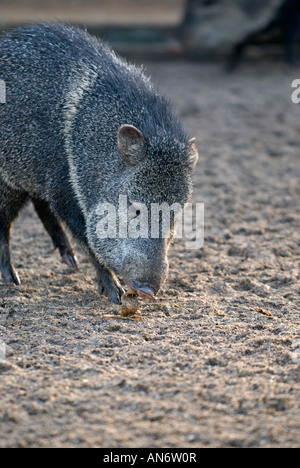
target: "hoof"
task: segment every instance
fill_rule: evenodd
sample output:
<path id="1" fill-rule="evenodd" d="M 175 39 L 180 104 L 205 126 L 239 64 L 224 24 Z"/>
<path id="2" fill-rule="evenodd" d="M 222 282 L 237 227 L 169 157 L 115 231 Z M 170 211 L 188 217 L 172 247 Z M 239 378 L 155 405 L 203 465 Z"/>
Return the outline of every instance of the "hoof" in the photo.
<path id="1" fill-rule="evenodd" d="M 2 275 L 5 282 L 9 284 L 14 284 L 17 286 L 21 285 L 20 277 L 12 265 L 8 265 L 3 268 L 2 269 Z"/>
<path id="2" fill-rule="evenodd" d="M 62 255 L 62 262 L 66 264 L 70 269 L 75 270 L 75 271 L 79 269 L 79 268 L 78 262 L 76 256 L 69 254 L 66 253 Z"/>
<path id="3" fill-rule="evenodd" d="M 109 281 L 106 280 L 104 281 L 100 279 L 99 282 L 99 291 L 100 295 L 104 295 L 112 302 L 116 304 L 121 304 L 121 299 L 125 291 L 121 286 L 117 280 L 112 279 Z"/>

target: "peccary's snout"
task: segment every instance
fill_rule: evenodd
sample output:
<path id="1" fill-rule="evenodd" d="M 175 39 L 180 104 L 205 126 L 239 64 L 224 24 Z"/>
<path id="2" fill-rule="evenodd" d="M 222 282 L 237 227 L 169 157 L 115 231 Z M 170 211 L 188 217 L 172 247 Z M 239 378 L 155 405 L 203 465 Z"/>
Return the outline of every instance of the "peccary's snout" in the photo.
<path id="1" fill-rule="evenodd" d="M 145 285 L 142 286 L 137 283 L 134 281 L 132 281 L 131 286 L 132 288 L 141 298 L 154 301 L 156 300 L 156 297 L 153 288 L 152 290 L 149 286 Z"/>
<path id="2" fill-rule="evenodd" d="M 144 299 L 151 300 L 155 300 L 158 293 L 162 287 L 167 277 L 168 271 L 167 249 L 164 245 L 158 246 L 157 245 L 147 254 L 137 249 L 133 249 L 124 257 L 123 266 L 123 276 L 125 281 L 129 287 L 134 290 L 137 295 Z"/>

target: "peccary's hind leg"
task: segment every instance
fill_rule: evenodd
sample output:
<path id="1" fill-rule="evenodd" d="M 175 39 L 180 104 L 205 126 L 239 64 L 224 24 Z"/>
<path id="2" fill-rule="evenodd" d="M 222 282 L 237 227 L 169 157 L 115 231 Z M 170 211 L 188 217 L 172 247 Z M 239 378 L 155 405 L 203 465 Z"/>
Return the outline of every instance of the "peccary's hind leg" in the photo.
<path id="1" fill-rule="evenodd" d="M 58 219 L 53 213 L 46 202 L 35 199 L 32 199 L 35 209 L 45 228 L 48 233 L 52 239 L 53 243 L 55 249 L 58 248 L 63 261 L 65 263 L 71 268 L 75 270 L 78 269 L 78 265 L 74 250 L 62 225 Z"/>
<path id="2" fill-rule="evenodd" d="M 18 285 L 20 285 L 20 279 L 13 265 L 11 257 L 9 245 L 10 229 L 13 221 L 17 216 L 22 206 L 24 205 L 28 198 L 27 194 L 24 192 L 20 192 L 12 189 L 5 184 L 0 177 L 0 256 L 0 269 L 3 278 L 6 282 Z"/>
<path id="3" fill-rule="evenodd" d="M 2 276 L 5 282 L 20 285 L 21 283 L 19 276 L 14 267 L 11 258 L 9 246 L 9 229 L 5 228 L 0 228 L 0 265 Z"/>

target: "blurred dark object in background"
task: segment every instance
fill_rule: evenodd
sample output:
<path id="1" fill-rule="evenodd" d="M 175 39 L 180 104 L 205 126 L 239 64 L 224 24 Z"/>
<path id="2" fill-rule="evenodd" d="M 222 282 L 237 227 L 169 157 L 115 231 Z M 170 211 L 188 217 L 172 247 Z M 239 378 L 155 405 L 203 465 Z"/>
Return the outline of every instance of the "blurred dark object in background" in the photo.
<path id="1" fill-rule="evenodd" d="M 214 60 L 227 59 L 227 70 L 234 70 L 246 54 L 249 58 L 253 54 L 261 58 L 266 54 L 277 59 L 279 55 L 283 55 L 283 43 L 286 51 L 286 61 L 292 66 L 296 66 L 297 50 L 297 43 L 300 27 L 300 0 L 0 0 L 0 34 L 21 25 L 31 22 L 58 21 L 66 22 L 80 27 L 110 43 L 115 50 L 129 59 L 136 60 L 152 59 L 173 60 L 175 56 Z M 281 56 L 279 61 L 284 62 Z"/>
<path id="2" fill-rule="evenodd" d="M 286 51 L 286 61 L 291 66 L 295 66 L 297 59 L 297 44 L 300 27 L 300 0 L 186 0 L 186 7 L 184 19 L 178 30 L 178 36 L 185 52 L 192 54 L 210 55 L 216 53 L 220 55 L 226 54 L 228 57 L 227 70 L 234 70 L 239 64 L 248 45 L 283 40 Z M 178 52 L 180 49 L 180 44 L 178 44 Z"/>
<path id="3" fill-rule="evenodd" d="M 72 24 L 83 24 L 97 26 L 135 25 L 172 26 L 181 22 L 185 4 L 185 0 L 0 0 L 0 25 L 18 25 L 30 22 L 54 21 L 54 19 L 64 22 L 68 22 Z"/>
<path id="4" fill-rule="evenodd" d="M 148 58 L 161 58 L 165 60 L 169 57 L 173 60 L 173 55 L 169 54 L 167 45 L 174 36 L 183 17 L 185 5 L 185 0 L 0 0 L 0 35 L 19 26 L 34 22 L 65 22 L 85 29 L 92 34 L 107 41 L 117 52 L 132 60 Z"/>

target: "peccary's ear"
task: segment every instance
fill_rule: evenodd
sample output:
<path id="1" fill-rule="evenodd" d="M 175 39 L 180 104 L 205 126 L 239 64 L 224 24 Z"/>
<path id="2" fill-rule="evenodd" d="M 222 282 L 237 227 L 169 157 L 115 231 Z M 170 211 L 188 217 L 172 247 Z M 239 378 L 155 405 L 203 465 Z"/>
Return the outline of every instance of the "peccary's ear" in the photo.
<path id="1" fill-rule="evenodd" d="M 189 140 L 189 156 L 188 161 L 190 166 L 194 171 L 197 162 L 198 160 L 198 151 L 196 147 L 196 138 L 193 138 Z"/>
<path id="2" fill-rule="evenodd" d="M 133 166 L 137 165 L 144 160 L 146 153 L 146 142 L 143 133 L 135 127 L 131 125 L 126 124 L 121 126 L 118 131 L 117 139 L 118 151 L 119 155 L 124 159 L 125 163 L 129 166 Z"/>

